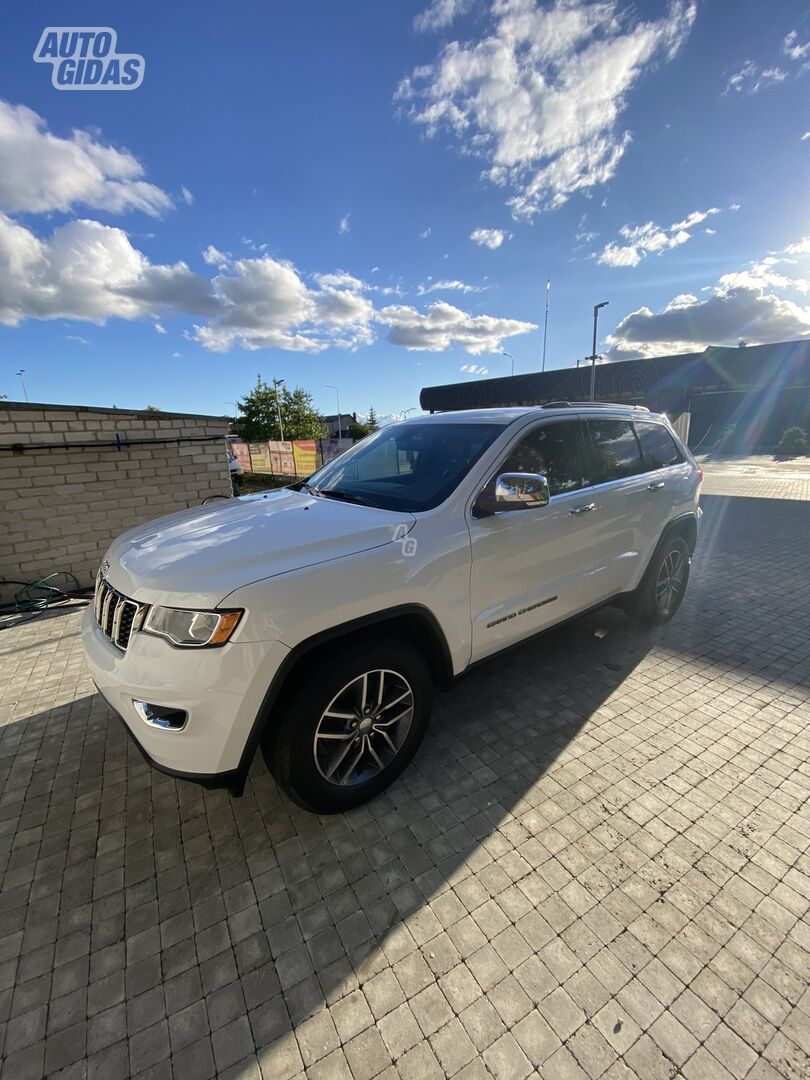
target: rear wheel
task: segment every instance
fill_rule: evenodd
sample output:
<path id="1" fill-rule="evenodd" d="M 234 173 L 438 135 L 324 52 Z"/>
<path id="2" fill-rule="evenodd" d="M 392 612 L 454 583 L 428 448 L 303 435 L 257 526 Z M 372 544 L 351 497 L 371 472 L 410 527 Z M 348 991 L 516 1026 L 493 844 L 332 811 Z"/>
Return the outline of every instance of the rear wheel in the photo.
<path id="1" fill-rule="evenodd" d="M 664 540 L 659 546 L 644 577 L 629 606 L 629 612 L 647 625 L 665 624 L 674 616 L 683 601 L 689 578 L 691 556 L 689 548 L 683 538 L 676 535 Z"/>
<path id="2" fill-rule="evenodd" d="M 264 752 L 269 768 L 280 785 L 302 807 L 323 813 L 347 810 L 377 795 L 401 773 L 416 751 L 424 735 L 432 705 L 432 678 L 425 659 L 410 643 L 396 639 L 357 641 L 341 647 L 302 683 L 277 724 L 266 734 Z"/>

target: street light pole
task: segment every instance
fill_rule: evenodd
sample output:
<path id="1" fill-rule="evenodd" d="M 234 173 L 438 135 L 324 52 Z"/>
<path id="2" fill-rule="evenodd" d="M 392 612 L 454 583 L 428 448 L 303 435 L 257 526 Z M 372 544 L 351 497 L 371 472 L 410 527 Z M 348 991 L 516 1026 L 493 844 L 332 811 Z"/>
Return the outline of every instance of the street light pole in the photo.
<path id="1" fill-rule="evenodd" d="M 284 443 L 284 434 L 280 402 L 279 387 L 285 383 L 285 379 L 279 379 L 273 378 L 273 384 L 276 395 L 277 416 L 280 430 L 280 441 Z"/>
<path id="2" fill-rule="evenodd" d="M 23 375 L 27 369 L 21 369 L 16 373 L 20 379 L 22 386 L 25 402 L 28 403 L 28 398 L 24 380 Z"/>
<path id="3" fill-rule="evenodd" d="M 510 354 L 506 352 L 502 352 L 501 355 L 511 360 L 511 375 L 514 376 L 514 363 L 515 365 L 514 357 Z"/>
<path id="4" fill-rule="evenodd" d="M 608 305 L 608 301 L 597 303 L 594 307 L 593 342 L 591 356 L 587 358 L 591 360 L 590 396 L 589 400 L 594 402 L 595 396 L 595 371 L 597 356 L 596 350 L 597 344 L 597 334 L 598 314 L 600 309 Z"/>
<path id="5" fill-rule="evenodd" d="M 337 403 L 338 425 L 337 436 L 339 440 L 342 436 L 342 420 L 341 416 L 339 392 L 338 387 L 331 384 L 326 384 L 328 388 L 333 389 L 336 394 Z"/>

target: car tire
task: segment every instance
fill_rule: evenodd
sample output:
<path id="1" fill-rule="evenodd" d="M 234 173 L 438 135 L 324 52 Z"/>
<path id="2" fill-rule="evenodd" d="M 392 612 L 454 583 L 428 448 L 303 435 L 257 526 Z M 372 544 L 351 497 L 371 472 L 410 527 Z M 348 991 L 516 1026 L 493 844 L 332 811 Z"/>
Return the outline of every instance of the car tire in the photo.
<path id="1" fill-rule="evenodd" d="M 422 654 L 407 641 L 389 638 L 365 639 L 341 646 L 299 685 L 276 724 L 271 720 L 262 745 L 266 762 L 277 783 L 302 808 L 323 814 L 346 811 L 376 796 L 398 776 L 412 759 L 424 735 L 432 708 L 432 674 Z"/>
<path id="2" fill-rule="evenodd" d="M 671 535 L 659 544 L 641 583 L 628 604 L 628 613 L 645 625 L 660 625 L 666 623 L 675 615 L 683 600 L 688 584 L 691 560 L 691 552 L 685 540 L 680 535 Z"/>

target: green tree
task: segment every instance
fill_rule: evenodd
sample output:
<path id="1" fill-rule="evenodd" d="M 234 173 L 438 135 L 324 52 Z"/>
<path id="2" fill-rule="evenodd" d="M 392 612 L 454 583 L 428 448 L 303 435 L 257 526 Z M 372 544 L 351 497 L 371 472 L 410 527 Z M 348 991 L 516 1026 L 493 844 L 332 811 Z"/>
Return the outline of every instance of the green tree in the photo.
<path id="1" fill-rule="evenodd" d="M 348 437 L 356 441 L 361 439 L 370 433 L 367 424 L 357 421 L 352 421 L 346 430 Z"/>
<path id="2" fill-rule="evenodd" d="M 298 386 L 292 391 L 284 385 L 278 388 L 268 384 L 258 375 L 255 387 L 242 399 L 237 402 L 239 412 L 234 426 L 243 439 L 250 442 L 281 439 L 281 430 L 279 426 L 279 410 L 281 415 L 284 439 L 289 441 L 299 439 L 316 439 L 326 436 L 326 426 L 324 418 L 312 405 L 312 395 Z"/>
<path id="3" fill-rule="evenodd" d="M 144 411 L 153 412 L 159 412 L 160 410 L 159 408 L 151 404 L 149 404 L 146 406 Z"/>
<path id="4" fill-rule="evenodd" d="M 377 415 L 372 405 L 370 406 L 366 420 L 366 424 L 369 433 L 373 432 L 378 430 L 379 426 Z"/>

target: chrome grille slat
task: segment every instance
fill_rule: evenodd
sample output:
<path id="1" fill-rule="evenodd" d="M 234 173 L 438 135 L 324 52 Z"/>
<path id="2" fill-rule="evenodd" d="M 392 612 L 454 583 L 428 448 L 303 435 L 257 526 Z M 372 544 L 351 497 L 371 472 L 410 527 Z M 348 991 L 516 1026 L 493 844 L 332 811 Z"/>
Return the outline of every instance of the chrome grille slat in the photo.
<path id="1" fill-rule="evenodd" d="M 119 640 L 122 618 L 126 602 L 120 597 L 116 602 L 113 616 L 111 634 L 112 639 L 115 644 L 119 644 Z"/>
<path id="2" fill-rule="evenodd" d="M 108 587 L 102 607 L 102 616 L 100 625 L 106 635 L 110 637 L 110 609 L 115 595 L 112 589 Z"/>
<path id="3" fill-rule="evenodd" d="M 97 624 L 106 637 L 121 651 L 126 651 L 133 627 L 143 609 L 141 605 L 113 589 L 105 579 L 98 576 L 94 601 L 94 613 Z"/>

